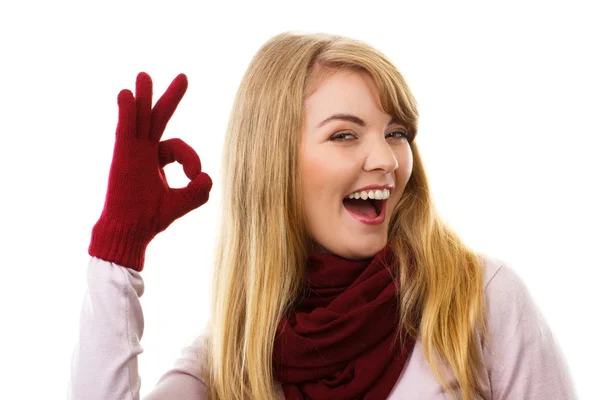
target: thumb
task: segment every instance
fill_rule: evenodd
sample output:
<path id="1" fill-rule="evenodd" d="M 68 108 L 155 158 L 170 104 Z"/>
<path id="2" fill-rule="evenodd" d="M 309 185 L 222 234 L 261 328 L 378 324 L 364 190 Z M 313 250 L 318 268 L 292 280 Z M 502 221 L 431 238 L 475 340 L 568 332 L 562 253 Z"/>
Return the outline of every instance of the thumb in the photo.
<path id="1" fill-rule="evenodd" d="M 174 217 L 177 218 L 199 207 L 207 202 L 209 197 L 209 193 L 212 187 L 212 180 L 209 175 L 201 171 L 185 188 L 177 188 L 171 189 L 172 194 L 177 205 L 178 210 L 172 210 L 179 214 Z"/>

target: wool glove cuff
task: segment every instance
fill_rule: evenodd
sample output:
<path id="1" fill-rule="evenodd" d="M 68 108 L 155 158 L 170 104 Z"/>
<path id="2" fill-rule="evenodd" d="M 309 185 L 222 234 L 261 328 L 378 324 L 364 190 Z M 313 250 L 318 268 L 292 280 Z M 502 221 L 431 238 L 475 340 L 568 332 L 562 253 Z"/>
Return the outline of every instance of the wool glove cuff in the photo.
<path id="1" fill-rule="evenodd" d="M 88 253 L 104 260 L 109 260 L 126 267 L 141 271 L 144 265 L 146 248 L 155 235 L 149 233 L 140 227 L 125 223 L 112 219 L 108 219 L 97 222 L 92 231 L 92 235 Z"/>

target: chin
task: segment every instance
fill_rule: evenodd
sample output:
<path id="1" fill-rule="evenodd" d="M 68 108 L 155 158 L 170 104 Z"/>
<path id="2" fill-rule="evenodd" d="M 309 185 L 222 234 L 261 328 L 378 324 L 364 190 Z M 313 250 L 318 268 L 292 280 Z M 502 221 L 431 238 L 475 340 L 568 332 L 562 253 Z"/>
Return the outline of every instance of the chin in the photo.
<path id="1" fill-rule="evenodd" d="M 365 238 L 357 238 L 354 240 L 345 241 L 350 245 L 342 246 L 340 253 L 335 253 L 338 255 L 350 259 L 364 259 L 373 257 L 387 245 L 387 235 L 381 237 Z"/>

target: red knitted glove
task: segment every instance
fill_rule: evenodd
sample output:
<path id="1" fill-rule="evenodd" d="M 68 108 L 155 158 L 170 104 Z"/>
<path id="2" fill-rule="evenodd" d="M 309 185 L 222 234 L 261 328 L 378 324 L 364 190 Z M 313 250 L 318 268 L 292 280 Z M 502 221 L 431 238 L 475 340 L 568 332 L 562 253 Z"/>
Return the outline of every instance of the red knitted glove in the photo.
<path id="1" fill-rule="evenodd" d="M 99 219 L 93 228 L 88 251 L 90 255 L 139 271 L 143 270 L 146 247 L 153 238 L 168 227 L 173 221 L 205 203 L 208 199 L 213 180 L 205 173 L 201 172 L 201 162 L 196 152 L 180 139 L 160 140 L 167 124 L 187 89 L 187 78 L 183 73 L 177 76 L 152 109 L 152 82 L 149 75 L 143 72 L 137 75 L 135 100 L 130 90 L 122 90 L 118 96 L 119 114 L 113 156 L 104 208 Z M 186 175 L 191 180 L 186 188 L 169 188 L 163 167 L 175 160 L 182 164 Z"/>

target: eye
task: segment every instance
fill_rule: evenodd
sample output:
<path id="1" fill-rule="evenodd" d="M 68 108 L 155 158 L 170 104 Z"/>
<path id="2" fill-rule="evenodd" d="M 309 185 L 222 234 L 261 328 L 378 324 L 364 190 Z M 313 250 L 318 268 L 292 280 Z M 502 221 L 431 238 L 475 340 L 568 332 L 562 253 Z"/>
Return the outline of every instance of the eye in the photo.
<path id="1" fill-rule="evenodd" d="M 351 138 L 356 138 L 355 134 L 348 132 L 342 132 L 334 135 L 328 140 L 333 141 L 347 141 L 353 139 Z"/>
<path id="2" fill-rule="evenodd" d="M 348 141 L 353 139 L 357 139 L 357 135 L 352 132 L 341 132 L 336 134 L 329 138 L 330 141 L 339 141 L 337 142 Z M 410 142 L 412 138 L 411 132 L 404 130 L 400 130 L 398 131 L 394 131 L 387 134 L 386 138 L 400 139 L 404 138 Z"/>
<path id="3" fill-rule="evenodd" d="M 410 142 L 411 140 L 411 136 L 410 132 L 402 130 L 398 131 L 390 132 L 387 136 L 392 135 L 391 137 L 395 139 L 400 139 L 404 138 L 408 141 Z"/>

